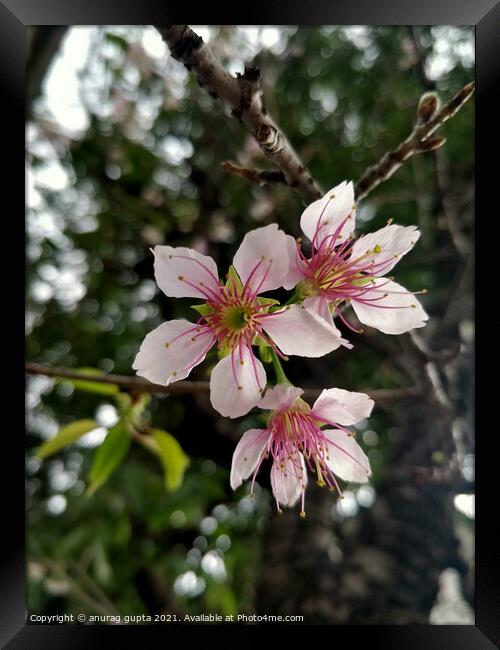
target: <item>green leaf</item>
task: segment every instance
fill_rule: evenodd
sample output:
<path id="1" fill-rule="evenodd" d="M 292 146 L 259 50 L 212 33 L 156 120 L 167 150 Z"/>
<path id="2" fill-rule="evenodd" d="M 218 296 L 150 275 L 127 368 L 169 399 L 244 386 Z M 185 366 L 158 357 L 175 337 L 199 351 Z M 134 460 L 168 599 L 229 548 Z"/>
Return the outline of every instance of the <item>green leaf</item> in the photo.
<path id="1" fill-rule="evenodd" d="M 262 305 L 270 306 L 279 305 L 279 300 L 268 298 L 259 297 L 258 299 L 257 297 L 257 302 Z"/>
<path id="2" fill-rule="evenodd" d="M 226 275 L 226 287 L 230 282 L 231 277 L 236 287 L 238 294 L 240 294 L 243 288 L 243 285 L 237 272 L 235 268 L 231 265 L 227 274 Z"/>
<path id="3" fill-rule="evenodd" d="M 74 442 L 86 433 L 100 426 L 93 419 L 82 419 L 74 422 L 60 429 L 57 435 L 51 439 L 45 442 L 38 448 L 36 453 L 39 459 L 43 459 L 52 454 L 69 445 Z"/>
<path id="4" fill-rule="evenodd" d="M 125 423 L 122 419 L 113 427 L 109 431 L 104 441 L 94 454 L 92 465 L 89 472 L 89 479 L 91 483 L 87 491 L 87 495 L 90 496 L 107 480 L 112 473 L 123 461 L 129 450 L 131 442 L 131 437 Z"/>
<path id="5" fill-rule="evenodd" d="M 157 445 L 158 454 L 163 466 L 165 473 L 165 483 L 167 490 L 173 491 L 179 488 L 182 483 L 185 471 L 189 464 L 189 459 L 176 439 L 171 435 L 163 430 L 153 429 L 152 434 Z"/>
<path id="6" fill-rule="evenodd" d="M 205 303 L 200 304 L 196 305 L 191 305 L 191 308 L 198 312 L 199 314 L 203 316 L 211 314 L 213 312 L 213 308 L 209 305 Z"/>
<path id="7" fill-rule="evenodd" d="M 128 51 L 129 45 L 127 41 L 123 38 L 122 37 L 115 34 L 110 33 L 106 33 L 105 37 L 107 41 L 112 43 L 116 45 L 125 52 Z"/>
<path id="8" fill-rule="evenodd" d="M 105 395 L 116 395 L 119 391 L 119 387 L 114 384 L 110 384 L 64 378 L 65 379 L 57 379 L 58 382 L 64 381 L 65 382 L 70 382 L 76 389 L 96 394 Z M 106 375 L 103 371 L 93 368 L 77 368 L 76 371 L 82 374 L 96 377 Z"/>

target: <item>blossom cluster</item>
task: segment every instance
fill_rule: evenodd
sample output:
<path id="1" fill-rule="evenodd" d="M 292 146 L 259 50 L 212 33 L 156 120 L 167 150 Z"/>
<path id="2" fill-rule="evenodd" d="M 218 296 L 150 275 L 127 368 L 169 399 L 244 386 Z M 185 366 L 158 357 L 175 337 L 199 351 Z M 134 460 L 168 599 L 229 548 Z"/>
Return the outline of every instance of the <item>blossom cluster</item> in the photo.
<path id="1" fill-rule="evenodd" d="M 193 368 L 201 363 L 214 345 L 220 357 L 210 376 L 210 401 L 219 414 L 232 418 L 243 416 L 256 406 L 270 412 L 265 429 L 251 429 L 243 435 L 234 452 L 230 483 L 234 490 L 251 475 L 252 487 L 264 458 L 272 457 L 271 484 L 277 505 L 292 506 L 301 498 L 303 515 L 308 466 L 320 485 L 326 485 L 342 494 L 337 478 L 360 483 L 369 480 L 370 463 L 348 427 L 369 416 L 374 404 L 367 395 L 334 388 L 324 390 L 311 408 L 301 397 L 303 390 L 289 384 L 278 359 L 287 360 L 289 356 L 321 357 L 341 347 L 353 348 L 335 324 L 335 320 L 349 331 L 360 332 L 345 313 L 350 305 L 362 324 L 393 335 L 424 326 L 428 316 L 416 296 L 387 275 L 400 259 L 413 248 L 421 233 L 413 226 L 407 227 L 389 223 L 378 231 L 358 237 L 354 236 L 356 209 L 352 182 L 343 182 L 304 210 L 300 222 L 303 235 L 311 241 L 309 255 L 304 254 L 300 243 L 273 224 L 252 230 L 244 236 L 223 282 L 214 259 L 186 247 L 157 246 L 153 249 L 155 278 L 160 289 L 169 297 L 200 299 L 202 303 L 193 306 L 199 316 L 193 323 L 179 318 L 162 324 L 146 336 L 132 365 L 139 375 L 164 386 L 187 377 Z M 260 357 L 264 349 L 275 361 L 277 385 L 266 390 L 268 379 Z M 262 295 L 279 288 L 294 290 L 286 304 Z"/>

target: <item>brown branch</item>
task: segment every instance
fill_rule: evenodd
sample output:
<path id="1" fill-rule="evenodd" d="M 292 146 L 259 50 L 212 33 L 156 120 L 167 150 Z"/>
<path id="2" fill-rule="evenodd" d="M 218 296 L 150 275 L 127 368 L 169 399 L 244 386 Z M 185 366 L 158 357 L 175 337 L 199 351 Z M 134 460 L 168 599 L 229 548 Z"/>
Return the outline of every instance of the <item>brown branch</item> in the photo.
<path id="1" fill-rule="evenodd" d="M 205 87 L 212 96 L 222 100 L 231 107 L 233 115 L 245 124 L 254 136 L 264 154 L 283 174 L 286 183 L 297 191 L 307 203 L 311 202 L 321 197 L 322 193 L 292 147 L 288 140 L 268 113 L 263 104 L 259 68 L 245 66 L 245 72 L 234 77 L 226 72 L 211 50 L 196 33 L 186 25 L 155 26 L 167 44 L 173 57 L 184 64 L 188 70 L 193 71 L 201 87 Z"/>
<path id="2" fill-rule="evenodd" d="M 423 95 L 417 109 L 417 120 L 411 134 L 391 152 L 386 153 L 378 163 L 367 170 L 355 186 L 355 193 L 357 200 L 366 197 L 378 184 L 387 179 L 411 157 L 416 154 L 437 149 L 446 141 L 443 137 L 429 137 L 458 111 L 472 95 L 476 85 L 472 82 L 465 86 L 449 101 L 439 110 L 437 96 L 433 93 Z"/>
<path id="3" fill-rule="evenodd" d="M 109 374 L 92 376 L 87 374 L 66 368 L 49 366 L 32 362 L 25 362 L 26 373 L 30 375 L 41 375 L 63 379 L 74 380 L 115 385 L 126 391 L 133 393 L 184 395 L 192 395 L 200 393 L 208 393 L 210 389 L 209 381 L 179 381 L 167 386 L 155 384 L 139 377 Z M 420 388 L 416 386 L 410 386 L 392 389 L 368 389 L 364 391 L 374 400 L 377 406 L 386 406 L 397 400 L 411 399 L 420 396 Z M 316 388 L 305 388 L 304 393 L 305 398 L 312 400 L 318 397 L 322 389 Z"/>
<path id="4" fill-rule="evenodd" d="M 247 179 L 247 180 L 258 185 L 286 183 L 285 177 L 281 171 L 275 170 L 255 170 L 242 167 L 230 161 L 222 161 L 221 166 L 222 170 Z"/>

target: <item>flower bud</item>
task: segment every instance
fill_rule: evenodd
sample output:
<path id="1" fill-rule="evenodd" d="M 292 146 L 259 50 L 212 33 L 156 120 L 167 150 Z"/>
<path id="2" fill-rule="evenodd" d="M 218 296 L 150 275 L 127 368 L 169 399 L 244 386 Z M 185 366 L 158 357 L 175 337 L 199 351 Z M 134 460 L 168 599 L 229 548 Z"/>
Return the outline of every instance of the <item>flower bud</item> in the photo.
<path id="1" fill-rule="evenodd" d="M 428 138 L 421 143 L 419 147 L 420 151 L 425 152 L 432 151 L 442 146 L 446 141 L 446 139 L 442 137 L 437 136 L 435 137 Z"/>
<path id="2" fill-rule="evenodd" d="M 429 92 L 422 95 L 417 108 L 417 119 L 419 124 L 425 123 L 434 116 L 438 109 L 440 105 L 440 101 L 438 95 L 433 92 Z"/>

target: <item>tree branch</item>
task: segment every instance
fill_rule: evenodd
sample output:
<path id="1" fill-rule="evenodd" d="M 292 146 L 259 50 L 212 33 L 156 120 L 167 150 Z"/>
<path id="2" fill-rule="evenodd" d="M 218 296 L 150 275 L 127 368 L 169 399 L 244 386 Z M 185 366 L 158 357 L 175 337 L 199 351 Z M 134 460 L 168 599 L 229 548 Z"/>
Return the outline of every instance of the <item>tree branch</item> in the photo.
<path id="1" fill-rule="evenodd" d="M 420 100 L 417 110 L 417 120 L 411 134 L 391 152 L 386 153 L 378 163 L 367 170 L 355 186 L 355 193 L 357 200 L 364 198 L 381 182 L 387 179 L 411 157 L 416 154 L 437 149 L 446 141 L 442 137 L 429 137 L 458 111 L 472 95 L 476 85 L 472 82 L 465 86 L 449 101 L 439 111 L 437 98 L 436 94 L 424 94 Z"/>
<path id="2" fill-rule="evenodd" d="M 209 393 L 210 387 L 209 382 L 203 381 L 179 381 L 167 386 L 155 384 L 139 377 L 109 374 L 92 376 L 87 374 L 66 368 L 49 366 L 32 362 L 25 362 L 26 373 L 30 375 L 42 375 L 61 379 L 74 380 L 115 385 L 126 391 L 133 393 L 184 395 L 192 395 L 200 393 Z M 420 395 L 420 389 L 417 385 L 392 389 L 366 389 L 365 391 L 375 402 L 377 406 L 386 406 L 397 400 L 411 399 Z M 306 388 L 303 395 L 310 400 L 316 399 L 320 394 L 322 389 L 316 388 Z"/>
<path id="3" fill-rule="evenodd" d="M 196 33 L 186 25 L 168 25 L 166 26 L 155 26 L 168 46 L 173 57 L 184 64 L 188 70 L 192 70 L 196 77 L 200 86 L 205 87 L 212 96 L 222 100 L 231 107 L 233 115 L 245 124 L 254 136 L 264 154 L 283 174 L 286 183 L 297 191 L 308 204 L 321 197 L 322 193 L 292 147 L 288 140 L 268 113 L 263 104 L 259 68 L 245 66 L 244 74 L 239 74 L 235 77 L 226 72 L 211 50 Z"/>

